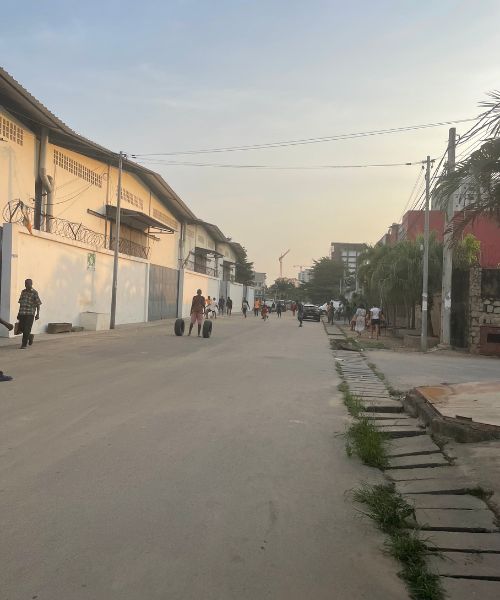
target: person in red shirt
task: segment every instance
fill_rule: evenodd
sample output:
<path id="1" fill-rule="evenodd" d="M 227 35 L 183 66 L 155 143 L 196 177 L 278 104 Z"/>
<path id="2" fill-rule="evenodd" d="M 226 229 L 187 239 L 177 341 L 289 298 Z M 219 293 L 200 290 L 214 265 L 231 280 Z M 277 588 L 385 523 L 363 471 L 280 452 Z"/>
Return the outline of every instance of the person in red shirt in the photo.
<path id="1" fill-rule="evenodd" d="M 201 335 L 201 329 L 205 312 L 205 299 L 202 295 L 202 290 L 198 288 L 197 293 L 192 299 L 191 314 L 191 320 L 188 335 L 191 335 L 192 330 L 195 323 L 199 324 L 198 325 L 198 337 L 202 336 Z"/>

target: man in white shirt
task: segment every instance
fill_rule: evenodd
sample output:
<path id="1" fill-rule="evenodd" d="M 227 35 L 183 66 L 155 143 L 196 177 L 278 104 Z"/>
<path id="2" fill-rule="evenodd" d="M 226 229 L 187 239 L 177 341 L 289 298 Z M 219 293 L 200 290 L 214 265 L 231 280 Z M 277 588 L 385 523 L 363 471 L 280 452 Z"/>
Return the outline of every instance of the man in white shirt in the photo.
<path id="1" fill-rule="evenodd" d="M 370 337 L 373 338 L 374 329 L 376 331 L 376 339 L 378 340 L 380 332 L 380 317 L 381 309 L 377 307 L 373 307 L 370 309 L 371 327 L 371 333 Z"/>

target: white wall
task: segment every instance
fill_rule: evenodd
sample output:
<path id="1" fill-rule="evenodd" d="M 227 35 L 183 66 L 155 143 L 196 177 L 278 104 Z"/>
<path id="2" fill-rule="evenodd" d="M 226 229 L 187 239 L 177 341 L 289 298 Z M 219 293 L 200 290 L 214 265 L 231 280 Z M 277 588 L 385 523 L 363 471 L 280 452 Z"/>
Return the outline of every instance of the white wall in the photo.
<path id="1" fill-rule="evenodd" d="M 42 303 L 40 320 L 35 323 L 34 333 L 45 331 L 48 322 L 70 322 L 74 325 L 79 325 L 81 312 L 110 313 L 113 253 L 104 249 L 97 250 L 83 244 L 34 230 L 33 236 L 22 226 L 6 224 L 4 228 L 2 248 L 2 272 L 1 311 L 2 317 L 13 322 L 17 316 L 19 295 L 26 278 L 33 279 L 34 288 L 39 292 Z M 116 324 L 147 321 L 148 280 L 149 267 L 148 262 L 142 259 L 120 255 L 119 267 Z M 88 253 L 96 253 L 95 271 L 87 268 Z"/>
<path id="2" fill-rule="evenodd" d="M 202 294 L 205 298 L 209 295 L 218 299 L 219 289 L 219 279 L 187 270 L 181 270 L 181 277 L 182 301 L 182 317 L 189 317 L 193 295 L 196 295 L 197 289 L 202 289 Z"/>
<path id="3" fill-rule="evenodd" d="M 255 298 L 255 289 L 252 287 L 247 287 L 247 300 L 249 304 L 251 309 L 253 309 L 253 305 Z"/>
<path id="4" fill-rule="evenodd" d="M 243 298 L 243 285 L 241 284 L 229 282 L 228 287 L 228 295 L 233 302 L 233 313 L 242 313 L 241 309 Z"/>

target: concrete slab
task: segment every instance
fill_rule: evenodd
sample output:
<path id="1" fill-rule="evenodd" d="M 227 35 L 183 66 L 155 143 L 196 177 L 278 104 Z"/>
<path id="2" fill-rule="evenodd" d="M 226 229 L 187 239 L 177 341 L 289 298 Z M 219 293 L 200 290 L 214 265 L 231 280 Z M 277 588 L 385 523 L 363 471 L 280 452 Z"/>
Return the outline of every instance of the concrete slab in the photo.
<path id="1" fill-rule="evenodd" d="M 370 412 L 400 413 L 403 409 L 401 403 L 397 401 L 393 401 L 389 399 L 378 399 L 376 400 L 372 399 L 368 399 L 363 402 L 365 407 L 365 411 Z"/>
<path id="2" fill-rule="evenodd" d="M 399 425 L 393 426 L 384 426 L 378 427 L 378 430 L 392 438 L 412 437 L 417 436 L 425 435 L 426 434 L 425 430 L 417 427 L 406 427 Z"/>
<path id="3" fill-rule="evenodd" d="M 433 454 L 425 454 L 395 457 L 390 459 L 390 469 L 409 469 L 430 467 L 447 466 L 450 464 L 441 453 L 435 453 Z"/>
<path id="4" fill-rule="evenodd" d="M 416 509 L 415 511 L 415 516 L 417 521 L 423 530 L 430 530 L 453 531 L 462 532 L 466 531 L 473 532 L 498 532 L 495 522 L 494 514 L 488 509 L 473 510 L 449 509 Z"/>
<path id="5" fill-rule="evenodd" d="M 426 531 L 421 533 L 421 538 L 432 547 L 442 551 L 460 551 L 473 553 L 474 552 L 489 552 L 500 553 L 500 533 L 494 533 L 461 532 L 441 531 Z"/>
<path id="6" fill-rule="evenodd" d="M 500 583 L 496 581 L 472 580 L 448 578 L 442 578 L 442 584 L 445 591 L 450 600 L 497 600 L 500 596 Z"/>
<path id="7" fill-rule="evenodd" d="M 500 393 L 500 380 L 495 381 L 462 383 L 453 385 L 445 384 L 434 386 L 427 386 L 416 388 L 443 416 L 454 418 L 461 416 L 477 422 L 500 427 L 500 406 L 498 400 Z"/>
<path id="8" fill-rule="evenodd" d="M 455 467 L 451 466 L 438 467 L 417 468 L 397 469 L 389 469 L 386 474 L 395 481 L 410 481 L 434 479 L 445 479 L 462 477 Z"/>
<path id="9" fill-rule="evenodd" d="M 409 481 L 397 481 L 395 485 L 397 491 L 403 494 L 465 494 L 470 489 L 475 486 L 475 483 L 466 480 L 462 478 L 451 478 L 449 479 L 432 479 Z"/>
<path id="10" fill-rule="evenodd" d="M 391 427 L 398 426 L 405 427 L 420 428 L 417 420 L 410 418 L 399 418 L 399 416 L 395 416 L 394 418 L 390 419 L 372 419 L 373 424 L 377 427 Z"/>
<path id="11" fill-rule="evenodd" d="M 364 412 L 360 414 L 360 417 L 371 419 L 380 420 L 390 420 L 394 419 L 395 415 L 390 413 L 382 412 L 377 412 L 374 411 L 370 412 Z M 400 413 L 396 415 L 398 420 L 403 419 L 407 419 L 410 417 L 405 413 Z"/>
<path id="12" fill-rule="evenodd" d="M 485 578 L 500 581 L 500 554 L 494 553 L 473 553 L 451 552 L 443 552 L 441 557 L 433 556 L 428 559 L 428 563 L 431 570 L 443 576 L 466 578 Z"/>
<path id="13" fill-rule="evenodd" d="M 419 436 L 411 438 L 392 440 L 390 441 L 387 452 L 390 457 L 415 455 L 416 454 L 427 454 L 440 452 L 440 449 L 436 443 L 428 436 Z"/>
<path id="14" fill-rule="evenodd" d="M 406 501 L 417 508 L 438 509 L 482 510 L 488 507 L 480 498 L 467 494 L 444 494 L 440 495 L 424 494 L 405 494 L 404 497 Z"/>

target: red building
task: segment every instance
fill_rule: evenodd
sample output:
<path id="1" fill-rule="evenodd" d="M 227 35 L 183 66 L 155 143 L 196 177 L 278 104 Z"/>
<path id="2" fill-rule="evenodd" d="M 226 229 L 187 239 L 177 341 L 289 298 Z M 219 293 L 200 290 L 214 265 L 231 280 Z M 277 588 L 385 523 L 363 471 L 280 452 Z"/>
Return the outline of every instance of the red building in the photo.
<path id="1" fill-rule="evenodd" d="M 500 267 L 500 227 L 494 220 L 484 217 L 480 217 L 466 227 L 464 234 L 471 233 L 480 241 L 480 266 L 484 268 L 495 268 Z M 424 226 L 424 211 L 408 211 L 403 217 L 401 224 L 398 231 L 393 223 L 387 232 L 379 242 L 385 244 L 391 244 L 403 240 L 415 240 L 418 236 L 423 234 Z M 443 211 L 435 210 L 429 210 L 430 231 L 435 233 L 437 241 L 443 241 L 444 226 L 445 220 Z"/>

